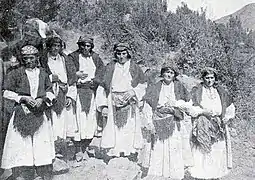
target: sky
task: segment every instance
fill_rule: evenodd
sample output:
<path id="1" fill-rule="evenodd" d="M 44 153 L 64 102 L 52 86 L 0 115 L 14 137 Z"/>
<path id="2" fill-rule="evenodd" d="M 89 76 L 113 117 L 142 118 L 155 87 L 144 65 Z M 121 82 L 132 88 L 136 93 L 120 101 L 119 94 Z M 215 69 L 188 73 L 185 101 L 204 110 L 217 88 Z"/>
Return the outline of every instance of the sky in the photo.
<path id="1" fill-rule="evenodd" d="M 175 11 L 178 6 L 182 4 L 180 3 L 183 2 L 187 4 L 190 9 L 195 10 L 199 10 L 202 8 L 200 7 L 206 8 L 207 16 L 209 18 L 213 20 L 215 20 L 227 15 L 231 14 L 235 12 L 240 9 L 246 5 L 250 3 L 255 3 L 255 0 L 167 0 L 168 4 L 168 9 L 171 11 Z"/>

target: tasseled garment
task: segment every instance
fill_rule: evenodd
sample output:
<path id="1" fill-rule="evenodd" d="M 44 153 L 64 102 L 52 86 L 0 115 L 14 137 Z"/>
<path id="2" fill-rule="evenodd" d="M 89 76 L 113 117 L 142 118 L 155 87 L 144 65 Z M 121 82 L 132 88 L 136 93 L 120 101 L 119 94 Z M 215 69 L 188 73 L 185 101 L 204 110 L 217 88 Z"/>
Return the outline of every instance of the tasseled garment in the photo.
<path id="1" fill-rule="evenodd" d="M 77 90 L 79 97 L 81 105 L 82 112 L 83 111 L 85 111 L 87 115 L 89 113 L 91 104 L 92 96 L 94 92 L 90 87 L 90 85 L 85 83 L 86 84 L 82 84 L 78 86 L 77 85 Z"/>
<path id="2" fill-rule="evenodd" d="M 154 112 L 153 117 L 154 121 L 153 122 L 155 129 L 156 134 L 155 136 L 155 140 L 159 140 L 162 141 L 168 139 L 173 133 L 175 129 L 175 124 L 177 127 L 179 132 L 180 130 L 180 121 L 175 117 L 174 112 L 175 111 L 166 113 L 165 112 L 161 112 L 161 108 L 159 108 Z"/>
<path id="3" fill-rule="evenodd" d="M 46 104 L 44 102 L 41 107 L 38 108 L 34 108 L 23 105 L 25 104 L 19 105 L 18 104 L 15 108 L 15 112 L 13 124 L 14 128 L 15 129 L 20 133 L 22 137 L 33 136 L 35 132 L 39 130 L 44 121 L 43 113 L 46 108 Z"/>
<path id="4" fill-rule="evenodd" d="M 67 88 L 62 88 L 60 85 L 59 88 L 58 94 L 56 98 L 57 102 L 56 100 L 56 104 L 55 102 L 52 108 L 54 112 L 55 111 L 57 115 L 60 115 L 65 107 L 65 103 L 66 99 L 65 96 L 67 92 Z"/>
<path id="5" fill-rule="evenodd" d="M 127 124 L 127 120 L 130 112 L 131 110 L 131 117 L 134 117 L 135 113 L 135 102 L 134 100 L 128 101 L 123 100 L 123 97 L 125 92 L 114 92 L 116 93 L 112 93 L 114 105 L 113 104 L 114 116 L 114 122 L 115 124 L 119 129 L 123 127 Z"/>
<path id="6" fill-rule="evenodd" d="M 195 123 L 196 123 L 192 133 L 192 140 L 195 145 L 199 146 L 204 153 L 209 153 L 211 150 L 213 144 L 218 141 L 224 138 L 224 130 L 221 123 L 221 119 L 218 117 L 211 117 L 209 120 L 207 117 L 203 116 L 199 116 Z"/>

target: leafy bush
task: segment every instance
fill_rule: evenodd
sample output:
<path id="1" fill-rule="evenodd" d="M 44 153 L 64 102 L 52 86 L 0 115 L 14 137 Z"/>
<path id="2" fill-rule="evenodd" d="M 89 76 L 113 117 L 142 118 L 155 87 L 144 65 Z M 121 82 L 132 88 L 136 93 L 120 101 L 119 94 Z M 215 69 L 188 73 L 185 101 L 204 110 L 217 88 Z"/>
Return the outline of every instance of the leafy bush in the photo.
<path id="1" fill-rule="evenodd" d="M 60 27 L 70 30 L 78 30 L 86 34 L 99 35 L 105 40 L 101 47 L 104 53 L 100 55 L 109 59 L 114 44 L 121 41 L 125 41 L 130 43 L 136 60 L 142 65 L 154 69 L 159 70 L 160 66 L 166 59 L 165 57 L 171 52 L 177 52 L 178 56 L 177 64 L 180 69 L 193 76 L 200 77 L 200 71 L 206 66 L 210 66 L 216 68 L 221 74 L 221 79 L 224 85 L 235 98 L 237 109 L 238 121 L 235 125 L 243 124 L 239 127 L 249 126 L 255 124 L 251 117 L 255 117 L 253 102 L 250 100 L 255 97 L 254 90 L 254 60 L 253 56 L 254 50 L 254 41 L 252 37 L 252 32 L 248 32 L 243 28 L 239 19 L 233 16 L 226 25 L 222 24 L 218 24 L 206 18 L 205 11 L 199 12 L 190 10 L 186 4 L 182 4 L 182 6 L 177 8 L 176 13 L 166 12 L 165 6 L 161 0 L 93 0 L 66 0 L 59 3 L 54 1 L 57 8 L 52 12 L 38 13 L 46 20 L 55 20 Z M 19 7 L 23 9 L 23 12 L 32 15 L 39 15 L 35 12 L 42 12 L 42 10 L 38 10 L 36 4 L 43 2 L 38 0 L 32 5 L 30 0 L 22 0 L 23 3 L 18 3 Z M 47 3 L 40 6 L 43 9 L 47 9 Z M 29 3 L 29 8 L 25 4 Z"/>

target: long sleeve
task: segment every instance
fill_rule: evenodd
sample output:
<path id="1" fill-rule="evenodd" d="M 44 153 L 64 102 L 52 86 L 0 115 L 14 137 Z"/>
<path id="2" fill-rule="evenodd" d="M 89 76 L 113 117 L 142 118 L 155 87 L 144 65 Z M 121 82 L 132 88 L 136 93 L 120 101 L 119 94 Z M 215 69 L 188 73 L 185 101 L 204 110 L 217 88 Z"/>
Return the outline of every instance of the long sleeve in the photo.
<path id="1" fill-rule="evenodd" d="M 132 89 L 135 91 L 136 96 L 138 99 L 138 101 L 141 101 L 144 96 L 146 91 L 147 83 L 143 83 L 145 84 L 137 84 L 139 85 Z"/>
<path id="2" fill-rule="evenodd" d="M 96 59 L 97 57 L 96 69 L 94 81 L 98 86 L 103 80 L 104 75 L 105 71 L 105 67 L 103 62 L 99 56 L 99 55 L 95 54 L 97 55 L 94 55 Z"/>
<path id="3" fill-rule="evenodd" d="M 229 119 L 227 120 L 234 118 L 235 116 L 235 107 L 233 103 L 231 105 L 226 108 L 226 112 L 224 118 Z"/>
<path id="4" fill-rule="evenodd" d="M 17 101 L 15 102 L 19 103 L 20 99 L 22 96 L 18 96 L 20 95 L 16 92 L 16 83 L 15 74 L 17 77 L 17 73 L 14 69 L 13 71 L 9 72 L 6 77 L 6 80 L 4 82 L 4 88 L 3 97 L 7 99 Z"/>
<path id="5" fill-rule="evenodd" d="M 96 102 L 97 109 L 100 113 L 102 111 L 102 107 L 107 107 L 108 105 L 108 103 L 106 93 L 103 87 L 101 86 L 100 85 L 97 89 L 96 96 L 96 100 L 95 98 Z"/>
<path id="6" fill-rule="evenodd" d="M 77 83 L 76 69 L 72 56 L 68 56 L 64 55 L 65 61 L 66 70 L 68 82 L 69 86 L 75 85 L 76 81 Z"/>
<path id="7" fill-rule="evenodd" d="M 152 123 L 153 122 L 152 118 L 153 114 L 151 106 L 147 103 L 145 102 L 143 109 L 143 112 L 142 110 L 145 120 L 147 120 L 147 123 Z"/>
<path id="8" fill-rule="evenodd" d="M 76 101 L 77 93 L 77 88 L 75 84 L 73 85 L 72 85 L 68 87 L 68 91 L 66 95 L 66 96 L 71 98 L 72 99 Z"/>
<path id="9" fill-rule="evenodd" d="M 22 96 L 20 96 L 16 93 L 12 91 L 6 90 L 4 90 L 3 97 L 7 99 L 17 101 L 15 102 L 19 103 Z"/>
<path id="10" fill-rule="evenodd" d="M 45 80 L 45 87 L 46 95 L 46 99 L 49 99 L 47 100 L 46 101 L 47 105 L 49 106 L 53 105 L 52 104 L 53 99 L 54 99 L 56 98 L 53 92 L 52 85 L 52 84 L 48 75 L 46 75 Z"/>

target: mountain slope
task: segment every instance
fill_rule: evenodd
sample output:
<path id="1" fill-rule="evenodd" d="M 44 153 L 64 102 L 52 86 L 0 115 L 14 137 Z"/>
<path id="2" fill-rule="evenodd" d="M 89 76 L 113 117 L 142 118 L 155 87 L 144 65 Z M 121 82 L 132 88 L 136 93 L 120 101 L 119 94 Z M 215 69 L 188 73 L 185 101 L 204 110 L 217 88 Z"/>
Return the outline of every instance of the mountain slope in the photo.
<path id="1" fill-rule="evenodd" d="M 234 16 L 238 16 L 240 19 L 244 28 L 248 28 L 254 30 L 255 30 L 255 3 L 252 3 L 245 6 L 239 10 L 234 13 L 227 16 L 225 16 L 217 20 L 216 19 L 216 23 L 221 23 L 226 24 L 231 16 L 236 17 Z"/>

